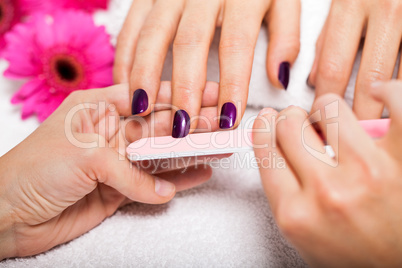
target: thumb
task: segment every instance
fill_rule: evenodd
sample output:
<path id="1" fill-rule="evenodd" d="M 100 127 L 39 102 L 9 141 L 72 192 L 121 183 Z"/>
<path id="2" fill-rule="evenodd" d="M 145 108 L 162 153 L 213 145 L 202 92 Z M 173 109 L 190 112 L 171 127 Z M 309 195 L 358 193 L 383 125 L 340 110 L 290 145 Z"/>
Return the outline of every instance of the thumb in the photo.
<path id="1" fill-rule="evenodd" d="M 89 167 L 96 180 L 115 189 L 125 196 L 134 201 L 143 202 L 141 203 L 157 204 L 166 203 L 174 197 L 176 190 L 174 184 L 155 176 L 151 175 L 131 164 L 127 158 L 118 153 L 115 149 L 106 147 L 104 148 L 95 148 L 91 154 L 91 160 L 85 162 L 89 163 Z"/>

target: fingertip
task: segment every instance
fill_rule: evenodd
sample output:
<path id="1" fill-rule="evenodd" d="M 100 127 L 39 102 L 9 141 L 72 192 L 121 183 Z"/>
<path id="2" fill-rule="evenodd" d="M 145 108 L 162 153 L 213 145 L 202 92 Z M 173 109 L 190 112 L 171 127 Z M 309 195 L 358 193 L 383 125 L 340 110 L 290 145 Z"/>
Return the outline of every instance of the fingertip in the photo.
<path id="1" fill-rule="evenodd" d="M 262 116 L 270 114 L 276 114 L 278 113 L 275 109 L 271 108 L 267 107 L 269 108 L 265 108 L 260 111 L 258 115 L 258 116 Z"/>
<path id="2" fill-rule="evenodd" d="M 287 90 L 290 78 L 290 63 L 286 61 L 284 61 L 279 65 L 278 78 L 279 81 L 285 90 Z"/>
<path id="3" fill-rule="evenodd" d="M 370 91 L 371 97 L 372 95 L 375 99 L 379 100 L 379 98 L 381 95 L 381 91 L 382 87 L 386 84 L 382 81 L 376 81 L 371 84 L 369 89 Z"/>
<path id="4" fill-rule="evenodd" d="M 275 110 L 271 108 L 265 108 L 260 111 L 260 112 L 257 118 L 255 119 L 253 127 L 253 144 L 259 146 L 263 145 L 268 144 L 267 138 L 271 135 L 272 127 L 275 123 L 278 112 Z"/>
<path id="5" fill-rule="evenodd" d="M 190 132 L 191 124 L 191 120 L 189 114 L 183 109 L 181 109 L 176 111 L 173 117 L 172 132 L 172 137 L 175 138 L 183 138 L 187 136 Z"/>
<path id="6" fill-rule="evenodd" d="M 159 178 L 155 178 L 155 193 L 161 197 L 166 198 L 169 200 L 173 198 L 176 192 L 176 188 L 174 184 L 165 180 Z"/>
<path id="7" fill-rule="evenodd" d="M 288 87 L 290 79 L 290 71 L 292 66 L 296 60 L 298 56 L 300 48 L 300 44 L 299 35 L 295 33 L 290 33 L 287 35 L 284 33 L 270 33 L 270 42 L 268 46 L 267 59 L 267 69 L 268 77 L 271 82 L 275 87 L 286 90 Z"/>
<path id="8" fill-rule="evenodd" d="M 219 125 L 220 129 L 230 129 L 234 127 L 236 122 L 237 116 L 237 109 L 235 104 L 231 102 L 227 102 L 222 105 L 220 116 L 220 120 Z"/>
<path id="9" fill-rule="evenodd" d="M 311 77 L 310 79 L 311 75 L 312 74 L 309 74 L 306 80 L 306 84 L 309 88 L 314 89 L 315 89 L 315 87 L 313 83 L 311 81 Z"/>
<path id="10" fill-rule="evenodd" d="M 287 90 L 290 81 L 292 62 L 289 60 L 284 59 L 286 60 L 279 61 L 275 60 L 267 59 L 267 72 L 268 78 L 273 86 L 279 89 L 282 89 Z"/>
<path id="11" fill-rule="evenodd" d="M 143 89 L 142 88 L 138 88 L 132 92 L 132 115 L 146 115 L 150 113 L 149 108 L 149 100 L 147 92 Z M 132 91 L 131 88 L 130 91 Z"/>

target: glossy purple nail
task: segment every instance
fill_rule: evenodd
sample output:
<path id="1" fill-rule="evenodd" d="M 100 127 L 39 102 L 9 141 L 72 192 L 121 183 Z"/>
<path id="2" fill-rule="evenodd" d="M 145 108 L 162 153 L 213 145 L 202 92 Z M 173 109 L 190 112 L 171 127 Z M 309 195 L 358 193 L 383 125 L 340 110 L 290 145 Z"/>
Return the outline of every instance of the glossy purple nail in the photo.
<path id="1" fill-rule="evenodd" d="M 222 107 L 221 111 L 219 127 L 222 129 L 228 129 L 233 127 L 236 121 L 236 117 L 237 115 L 236 111 L 236 107 L 233 103 L 229 102 L 226 102 Z"/>
<path id="2" fill-rule="evenodd" d="M 133 96 L 132 105 L 132 114 L 134 115 L 142 113 L 146 111 L 148 107 L 148 97 L 146 91 L 142 89 L 138 89 L 134 92 Z"/>
<path id="3" fill-rule="evenodd" d="M 189 134 L 190 126 L 190 118 L 188 114 L 185 110 L 177 110 L 174 116 L 172 133 L 172 137 L 175 138 L 182 138 L 188 135 Z"/>
<path id="4" fill-rule="evenodd" d="M 281 83 L 286 91 L 287 88 L 289 83 L 290 71 L 290 63 L 288 62 L 282 62 L 279 67 L 279 73 L 278 78 Z"/>

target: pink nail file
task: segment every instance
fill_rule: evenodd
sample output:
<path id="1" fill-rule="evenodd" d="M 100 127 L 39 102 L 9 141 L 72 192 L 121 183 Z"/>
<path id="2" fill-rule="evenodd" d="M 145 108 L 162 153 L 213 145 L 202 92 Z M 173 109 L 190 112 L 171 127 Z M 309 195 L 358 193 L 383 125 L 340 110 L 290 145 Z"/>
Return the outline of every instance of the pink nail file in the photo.
<path id="1" fill-rule="evenodd" d="M 161 159 L 209 155 L 228 154 L 238 152 L 245 152 L 253 150 L 252 138 L 252 129 L 235 129 L 237 130 L 192 134 L 180 139 L 176 139 L 169 136 L 144 138 L 130 144 L 127 149 L 128 158 L 132 161 L 137 161 L 157 159 Z M 376 120 L 370 120 L 360 121 L 360 124 L 371 137 L 376 138 L 383 137 L 388 130 L 390 123 L 390 119 L 380 119 Z"/>

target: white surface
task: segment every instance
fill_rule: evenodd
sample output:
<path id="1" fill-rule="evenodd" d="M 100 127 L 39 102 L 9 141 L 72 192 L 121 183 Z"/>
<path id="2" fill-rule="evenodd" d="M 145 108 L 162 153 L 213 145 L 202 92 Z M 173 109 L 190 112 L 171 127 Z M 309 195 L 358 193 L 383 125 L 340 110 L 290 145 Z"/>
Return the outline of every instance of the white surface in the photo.
<path id="1" fill-rule="evenodd" d="M 207 183 L 197 188 L 178 194 L 175 199 L 166 205 L 156 206 L 135 203 L 124 208 L 92 230 L 69 243 L 60 246 L 46 253 L 30 258 L 11 259 L 0 263 L 2 267 L 57 267 L 74 266 L 107 267 L 111 266 L 194 267 L 208 266 L 229 267 L 301 267 L 306 266 L 296 252 L 285 241 L 280 234 L 273 219 L 260 184 L 259 175 L 255 163 L 246 158 L 248 155 L 234 155 L 229 162 L 223 160 L 221 168 L 216 168 L 212 179 Z M 246 119 L 257 113 L 256 107 L 271 106 L 275 108 L 283 108 L 290 104 L 298 105 L 308 110 L 312 102 L 314 92 L 304 85 L 312 64 L 316 40 L 328 11 L 330 0 L 303 0 L 301 43 L 301 53 L 291 72 L 291 81 L 287 92 L 277 90 L 270 86 L 266 77 L 265 66 L 267 39 L 265 30 L 262 30 L 257 44 L 249 100 L 250 107 L 245 115 Z M 5 153 L 32 132 L 38 125 L 35 117 L 21 122 L 19 108 L 10 105 L 9 101 L 12 94 L 20 84 L 11 83 L 0 77 L 0 113 L 1 136 L 0 155 Z M 131 0 L 114 0 L 110 11 L 97 14 L 96 18 L 99 23 L 105 23 L 108 29 L 115 37 L 120 28 Z M 209 79 L 218 81 L 217 39 L 214 40 L 210 57 L 208 75 Z M 171 57 L 171 52 L 167 58 L 167 69 L 164 75 L 165 80 L 169 80 Z M 353 78 L 346 97 L 350 101 L 353 94 Z M 2 71 L 7 64 L 1 61 L 0 66 Z"/>

